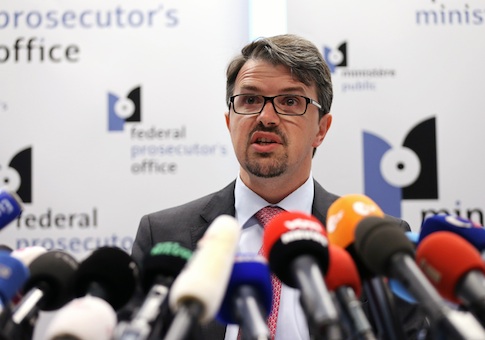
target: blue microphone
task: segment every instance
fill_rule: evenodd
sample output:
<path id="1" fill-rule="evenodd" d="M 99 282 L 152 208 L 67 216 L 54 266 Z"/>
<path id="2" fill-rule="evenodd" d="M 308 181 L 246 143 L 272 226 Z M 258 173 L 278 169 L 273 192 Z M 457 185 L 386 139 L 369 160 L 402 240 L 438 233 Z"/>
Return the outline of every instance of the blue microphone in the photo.
<path id="1" fill-rule="evenodd" d="M 0 327 L 1 329 L 10 316 L 10 311 L 9 306 L 11 301 L 23 287 L 29 276 L 29 270 L 21 261 L 14 257 L 13 257 L 7 252 L 2 251 L 0 254 L 0 317 Z"/>
<path id="2" fill-rule="evenodd" d="M 20 199 L 14 193 L 10 193 L 4 189 L 0 189 L 0 229 L 2 229 L 14 220 L 21 214 L 22 210 L 22 204 Z"/>
<path id="3" fill-rule="evenodd" d="M 428 218 L 424 221 L 421 227 L 418 244 L 426 237 L 432 233 L 439 231 L 448 231 L 454 233 L 468 241 L 471 244 L 480 252 L 485 251 L 485 231 L 484 227 L 476 225 L 475 223 L 468 219 L 457 216 L 440 214 L 439 215 L 435 215 Z"/>
<path id="4" fill-rule="evenodd" d="M 243 338 L 254 339 L 269 339 L 270 334 L 265 320 L 269 315 L 271 311 L 272 301 L 272 289 L 270 269 L 265 258 L 259 255 L 251 254 L 237 254 L 236 256 L 231 275 L 224 298 L 216 318 L 224 324 L 239 324 L 242 331 Z"/>

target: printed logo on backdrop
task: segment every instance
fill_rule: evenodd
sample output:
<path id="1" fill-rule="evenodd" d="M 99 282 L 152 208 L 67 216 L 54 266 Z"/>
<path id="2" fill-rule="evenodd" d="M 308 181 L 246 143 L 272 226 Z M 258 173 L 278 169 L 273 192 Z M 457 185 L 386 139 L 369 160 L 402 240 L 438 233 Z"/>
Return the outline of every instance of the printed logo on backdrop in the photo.
<path id="1" fill-rule="evenodd" d="M 141 87 L 136 87 L 128 93 L 127 97 L 120 97 L 112 93 L 108 93 L 108 131 L 123 131 L 126 122 L 141 122 Z"/>
<path id="2" fill-rule="evenodd" d="M 407 133 L 401 146 L 393 147 L 378 135 L 370 132 L 363 131 L 364 183 L 364 193 L 373 199 L 382 209 L 385 213 L 398 217 L 402 217 L 401 205 L 404 200 L 435 200 L 439 199 L 438 180 L 438 171 L 436 125 L 436 118 L 432 117 L 417 124 Z M 420 217 L 422 221 L 429 216 L 440 213 L 453 214 L 475 220 L 482 225 L 483 221 L 483 212 L 479 209 L 468 209 L 464 212 L 460 210 L 459 201 L 454 209 L 443 208 L 435 209 L 423 208 Z"/>
<path id="3" fill-rule="evenodd" d="M 360 92 L 370 92 L 377 91 L 379 86 L 384 79 L 394 79 L 396 75 L 396 70 L 388 68 L 374 67 L 358 67 L 360 61 L 355 59 L 355 53 L 352 54 L 353 59 L 349 57 L 350 53 L 350 45 L 346 40 L 334 46 L 332 45 L 324 45 L 322 51 L 323 56 L 332 74 L 333 78 L 337 77 L 341 79 L 340 85 L 340 89 L 343 93 Z M 365 54 L 365 51 L 360 52 Z M 349 60 L 353 61 L 350 64 Z"/>
<path id="4" fill-rule="evenodd" d="M 32 203 L 32 147 L 28 147 L 19 151 L 11 157 L 11 160 L 6 164 L 0 164 L 0 187 L 4 188 L 9 191 L 15 192 L 24 203 Z"/>
<path id="5" fill-rule="evenodd" d="M 382 138 L 375 134 L 364 131 L 363 136 L 364 162 L 364 192 L 370 197 L 387 213 L 394 216 L 401 217 L 401 201 L 408 199 L 438 199 L 438 185 L 435 117 L 420 123 L 410 130 L 401 146 L 394 148 Z"/>
<path id="6" fill-rule="evenodd" d="M 190 142 L 189 131 L 185 122 L 175 126 L 167 126 L 150 124 L 144 121 L 142 110 L 142 86 L 137 86 L 128 91 L 125 98 L 108 91 L 108 132 L 125 134 L 132 142 L 130 146 L 130 172 L 135 175 L 176 175 L 179 170 L 179 160 L 191 157 L 225 157 L 228 153 L 228 147 L 218 142 L 209 143 Z"/>
<path id="7" fill-rule="evenodd" d="M 5 164 L 0 164 L 0 187 L 16 193 L 24 204 L 22 213 L 12 225 L 16 229 L 14 243 L 10 246 L 16 249 L 32 246 L 42 246 L 48 250 L 55 249 L 65 250 L 74 253 L 81 253 L 91 251 L 102 246 L 116 246 L 130 252 L 133 242 L 133 238 L 114 234 L 102 237 L 96 235 L 101 229 L 99 225 L 99 208 L 93 207 L 85 211 L 66 211 L 66 209 L 53 206 L 42 207 L 42 202 L 34 202 L 32 194 L 34 190 L 33 175 L 33 147 L 29 146 L 18 151 L 9 157 L 5 157 L 1 159 L 11 159 Z M 64 232 L 68 232 L 70 236 L 59 236 Z M 48 191 L 41 196 L 49 196 Z M 83 236 L 86 232 L 90 236 Z M 47 163 L 51 163 L 50 159 Z"/>
<path id="8" fill-rule="evenodd" d="M 330 69 L 331 73 L 335 73 L 337 67 L 347 67 L 347 42 L 343 42 L 335 48 L 331 48 L 324 45 L 323 51 L 323 55 L 326 62 Z"/>
<path id="9" fill-rule="evenodd" d="M 37 32 L 54 31 L 64 31 L 69 33 L 75 30 L 95 32 L 99 30 L 119 30 L 124 32 L 128 30 L 173 28 L 179 26 L 178 10 L 173 8 L 168 8 L 160 3 L 150 3 L 148 8 L 128 8 L 118 4 L 113 7 L 101 8 L 74 8 L 70 6 L 65 9 L 44 7 L 28 10 L 4 9 L 0 10 L 0 30 L 10 31 L 11 41 L 0 41 L 0 64 L 11 63 L 76 63 L 81 60 L 83 49 L 77 42 L 61 42 L 52 34 L 47 35 Z M 14 38 L 13 33 L 18 31 L 19 35 Z M 24 32 L 31 32 L 27 36 Z"/>
<path id="10" fill-rule="evenodd" d="M 421 7 L 416 9 L 414 18 L 416 25 L 421 27 L 436 26 L 458 26 L 462 27 L 471 26 L 481 26 L 485 25 L 485 7 L 483 7 L 483 1 L 478 7 L 472 6 L 469 2 L 457 1 L 453 3 L 449 1 L 438 1 L 432 0 L 424 3 Z"/>

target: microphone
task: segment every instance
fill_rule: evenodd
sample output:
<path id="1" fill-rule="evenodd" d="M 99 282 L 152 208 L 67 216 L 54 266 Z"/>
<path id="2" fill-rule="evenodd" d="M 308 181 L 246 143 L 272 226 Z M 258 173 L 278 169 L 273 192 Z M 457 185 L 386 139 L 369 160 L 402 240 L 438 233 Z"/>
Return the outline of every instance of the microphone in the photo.
<path id="1" fill-rule="evenodd" d="M 416 251 L 416 262 L 427 277 L 445 299 L 455 303 L 465 305 L 471 313 L 475 315 L 480 322 L 485 326 L 485 265 L 478 251 L 465 240 L 459 236 L 453 233 L 445 231 L 439 231 L 431 234 L 422 241 Z"/>
<path id="2" fill-rule="evenodd" d="M 160 338 L 163 332 L 164 326 L 164 317 L 169 313 L 168 308 L 168 297 L 169 289 L 175 279 L 184 267 L 192 255 L 192 251 L 183 247 L 178 242 L 162 242 L 156 244 L 144 258 L 142 266 L 143 269 L 142 276 L 143 291 L 147 294 L 141 306 L 137 312 L 129 322 L 120 322 L 117 327 L 115 334 L 115 339 L 133 340 L 137 339 L 139 340 L 153 337 Z"/>
<path id="3" fill-rule="evenodd" d="M 329 257 L 328 250 L 328 242 L 323 225 L 313 216 L 300 212 L 283 211 L 268 222 L 263 235 L 263 254 L 268 260 L 271 271 L 285 284 L 291 287 L 299 289 L 300 293 L 300 301 L 306 316 L 311 333 L 315 336 L 326 336 L 331 339 L 341 339 L 342 335 L 338 319 L 338 313 L 323 278 L 328 268 Z"/>
<path id="4" fill-rule="evenodd" d="M 10 304 L 12 300 L 18 292 L 23 287 L 29 276 L 29 271 L 25 265 L 19 260 L 5 252 L 0 252 L 0 326 L 3 327 L 7 320 L 11 315 Z"/>
<path id="5" fill-rule="evenodd" d="M 439 214 L 440 215 L 435 215 L 428 218 L 423 222 L 420 230 L 418 244 L 429 235 L 438 231 L 446 231 L 454 233 L 465 239 L 480 252 L 485 251 L 485 230 L 482 226 L 478 226 L 470 220 L 458 216 Z"/>
<path id="6" fill-rule="evenodd" d="M 217 319 L 225 324 L 237 324 L 241 326 L 242 339 L 270 339 L 270 333 L 266 323 L 266 320 L 271 311 L 272 303 L 272 294 L 271 274 L 266 259 L 260 255 L 246 254 L 237 254 L 235 258 L 234 264 L 225 295 L 218 313 Z"/>
<path id="7" fill-rule="evenodd" d="M 56 250 L 52 250 L 42 254 L 32 261 L 29 266 L 30 276 L 25 283 L 22 290 L 23 296 L 19 302 L 13 309 L 11 317 L 7 322 L 4 328 L 4 333 L 11 338 L 19 339 L 32 337 L 33 329 L 40 310 L 47 311 L 57 310 L 75 297 L 72 288 L 72 279 L 78 267 L 78 262 L 70 255 L 64 251 Z"/>
<path id="8" fill-rule="evenodd" d="M 359 222 L 364 218 L 368 216 L 375 216 L 384 217 L 384 214 L 378 205 L 372 199 L 365 195 L 359 194 L 349 194 L 340 197 L 330 205 L 327 214 L 327 230 L 329 242 L 342 248 L 348 251 L 357 267 L 360 277 L 366 279 L 374 276 L 374 273 L 368 271 L 367 267 L 361 260 L 355 250 L 354 244 L 355 236 L 355 230 Z"/>
<path id="9" fill-rule="evenodd" d="M 16 249 L 11 252 L 11 256 L 16 258 L 20 260 L 26 266 L 30 266 L 30 265 L 33 261 L 34 260 L 41 255 L 47 252 L 46 248 L 39 246 L 32 246 L 28 247 Z"/>
<path id="10" fill-rule="evenodd" d="M 14 250 L 12 248 L 4 244 L 1 244 L 0 247 L 0 251 L 8 253 L 10 253 Z"/>
<path id="11" fill-rule="evenodd" d="M 338 246 L 330 244 L 328 248 L 329 250 L 329 265 L 327 273 L 325 276 L 325 281 L 329 290 L 334 292 L 342 313 L 348 322 L 352 339 L 372 340 L 376 339 L 371 326 L 362 308 L 361 302 L 358 299 L 361 293 L 361 283 L 356 266 L 348 252 Z"/>
<path id="12" fill-rule="evenodd" d="M 116 313 L 109 303 L 102 299 L 94 296 L 87 295 L 83 297 L 74 299 L 57 311 L 57 312 L 48 325 L 43 339 L 48 340 L 66 339 L 87 340 L 111 340 L 114 328 L 116 326 L 117 318 Z"/>
<path id="13" fill-rule="evenodd" d="M 33 260 L 40 256 L 48 251 L 44 247 L 38 246 L 32 246 L 23 248 L 16 249 L 11 251 L 10 255 L 15 258 L 19 260 L 27 267 L 29 267 Z M 12 302 L 15 306 L 19 302 L 22 297 L 19 290 L 16 295 L 12 298 Z"/>
<path id="14" fill-rule="evenodd" d="M 410 304 L 416 304 L 417 302 L 414 298 L 403 286 L 399 281 L 393 279 L 389 279 L 388 283 L 391 290 L 394 294 L 403 300 L 404 300 Z M 419 237 L 419 233 L 408 231 L 406 231 L 405 234 L 407 237 L 412 243 L 415 249 L 418 243 Z"/>
<path id="15" fill-rule="evenodd" d="M 177 340 L 186 338 L 197 323 L 206 323 L 214 318 L 221 304 L 230 276 L 240 234 L 240 227 L 235 218 L 228 215 L 220 215 L 213 221 L 197 244 L 197 248 L 190 260 L 174 282 L 169 295 L 169 305 L 175 316 L 165 336 L 165 340 Z"/>
<path id="16" fill-rule="evenodd" d="M 19 217 L 23 209 L 22 202 L 18 196 L 14 193 L 12 193 L 0 188 L 0 229 L 2 229 L 12 222 L 14 220 Z"/>
<path id="17" fill-rule="evenodd" d="M 137 265 L 130 255 L 118 247 L 105 246 L 95 250 L 91 254 L 81 262 L 74 276 L 74 290 L 76 297 L 81 297 L 85 295 L 91 295 L 102 299 L 108 302 L 114 310 L 117 310 L 127 303 L 134 293 L 139 275 Z"/>
<path id="18" fill-rule="evenodd" d="M 359 224 L 355 233 L 355 243 L 358 252 L 370 269 L 377 273 L 400 281 L 420 303 L 436 329 L 444 330 L 455 339 L 485 338 L 485 332 L 476 319 L 469 313 L 461 313 L 457 311 L 453 311 L 445 305 L 441 297 L 424 275 L 414 260 L 414 247 L 403 232 L 389 220 L 373 216 L 363 219 Z"/>
<path id="19" fill-rule="evenodd" d="M 359 222 L 363 219 L 369 216 L 385 217 L 384 213 L 380 208 L 372 199 L 365 195 L 359 194 L 349 194 L 340 197 L 331 204 L 327 213 L 327 232 L 330 243 L 339 246 L 347 251 L 351 256 L 356 266 L 361 279 L 365 295 L 369 302 L 369 320 L 373 326 L 378 338 L 384 338 L 392 340 L 402 340 L 406 339 L 401 321 L 397 313 L 394 299 L 388 286 L 383 277 L 375 275 L 362 260 L 355 248 L 355 231 Z"/>

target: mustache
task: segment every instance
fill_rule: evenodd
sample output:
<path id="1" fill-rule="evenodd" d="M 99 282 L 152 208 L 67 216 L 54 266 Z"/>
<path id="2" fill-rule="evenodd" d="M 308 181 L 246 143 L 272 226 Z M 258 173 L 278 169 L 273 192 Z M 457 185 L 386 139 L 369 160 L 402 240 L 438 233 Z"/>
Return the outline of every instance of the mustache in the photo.
<path id="1" fill-rule="evenodd" d="M 279 136 L 281 139 L 284 145 L 286 145 L 288 140 L 286 134 L 285 134 L 280 130 L 278 126 L 265 126 L 261 121 L 256 127 L 251 130 L 249 136 L 252 136 L 254 133 L 259 131 L 264 132 L 270 132 L 275 134 Z"/>

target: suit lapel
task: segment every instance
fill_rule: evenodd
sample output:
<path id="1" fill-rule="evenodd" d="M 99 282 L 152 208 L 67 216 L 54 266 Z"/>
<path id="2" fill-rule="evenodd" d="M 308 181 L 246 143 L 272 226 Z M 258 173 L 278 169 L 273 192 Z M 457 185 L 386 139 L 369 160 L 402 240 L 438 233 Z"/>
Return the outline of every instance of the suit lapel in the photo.
<path id="1" fill-rule="evenodd" d="M 326 225 L 327 213 L 328 209 L 333 202 L 339 197 L 326 191 L 318 182 L 314 180 L 314 196 L 312 208 L 312 213 L 325 227 Z"/>
<path id="2" fill-rule="evenodd" d="M 202 224 L 191 227 L 192 246 L 194 250 L 198 241 L 203 235 L 214 219 L 223 214 L 235 216 L 235 199 L 234 197 L 235 181 L 234 181 L 212 196 L 205 207 L 204 207 L 200 213 L 200 218 L 204 221 Z M 217 321 L 213 320 L 207 324 L 202 326 L 200 339 L 209 340 L 222 340 L 225 336 L 226 327 Z"/>
<path id="3" fill-rule="evenodd" d="M 234 197 L 235 181 L 234 181 L 221 190 L 213 194 L 206 205 L 200 212 L 194 212 L 200 214 L 200 224 L 197 224 L 190 227 L 191 238 L 192 242 L 192 249 L 195 249 L 198 241 L 203 235 L 212 222 L 220 215 L 225 214 L 235 216 L 235 199 Z"/>

